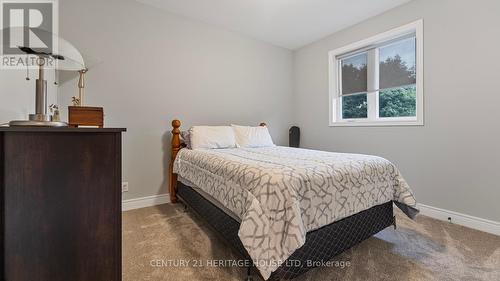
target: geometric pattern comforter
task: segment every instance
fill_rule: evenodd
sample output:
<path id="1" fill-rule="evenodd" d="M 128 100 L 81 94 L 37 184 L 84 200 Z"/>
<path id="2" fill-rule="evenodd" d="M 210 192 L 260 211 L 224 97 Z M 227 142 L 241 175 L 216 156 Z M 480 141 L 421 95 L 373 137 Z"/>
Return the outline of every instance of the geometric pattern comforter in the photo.
<path id="1" fill-rule="evenodd" d="M 244 148 L 200 150 L 180 149 L 174 163 L 174 172 L 203 190 L 236 215 L 241 221 L 239 237 L 262 276 L 266 279 L 297 249 L 305 243 L 306 233 L 377 205 L 392 201 L 412 219 L 418 212 L 415 199 L 412 192 L 396 167 L 389 161 L 380 157 L 356 154 L 336 153 L 276 146 L 263 148 Z"/>

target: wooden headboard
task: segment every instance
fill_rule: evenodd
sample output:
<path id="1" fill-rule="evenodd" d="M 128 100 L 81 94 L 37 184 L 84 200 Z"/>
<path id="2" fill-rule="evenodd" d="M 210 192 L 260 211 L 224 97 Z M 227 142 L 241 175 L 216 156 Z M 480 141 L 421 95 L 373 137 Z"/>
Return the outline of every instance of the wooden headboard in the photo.
<path id="1" fill-rule="evenodd" d="M 173 167 L 174 161 L 180 149 L 186 146 L 181 142 L 180 135 L 180 130 L 181 122 L 177 119 L 172 121 L 172 125 L 173 129 L 172 129 L 171 152 L 171 158 L 169 166 L 168 176 L 169 180 L 169 189 L 170 201 L 173 203 L 177 203 L 176 189 L 177 181 L 177 174 L 173 173 Z M 267 126 L 266 123 L 260 123 L 259 126 Z"/>

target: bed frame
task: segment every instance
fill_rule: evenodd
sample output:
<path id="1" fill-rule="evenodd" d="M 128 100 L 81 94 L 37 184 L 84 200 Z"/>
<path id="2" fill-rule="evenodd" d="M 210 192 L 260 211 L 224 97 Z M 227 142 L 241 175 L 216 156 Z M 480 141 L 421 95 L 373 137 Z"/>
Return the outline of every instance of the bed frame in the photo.
<path id="1" fill-rule="evenodd" d="M 355 245 L 363 241 L 384 229 L 392 225 L 396 228 L 396 221 L 393 212 L 393 205 L 391 201 L 371 208 L 318 229 L 307 233 L 305 244 L 294 252 L 277 270 L 273 272 L 269 280 L 292 279 L 323 262 L 329 261 L 336 256 Z M 209 226 L 249 264 L 251 259 L 238 236 L 240 223 L 234 219 L 201 195 L 192 188 L 177 181 L 177 175 L 173 173 L 173 163 L 180 149 L 185 147 L 180 138 L 180 129 L 181 124 L 179 120 L 173 120 L 172 125 L 172 154 L 169 169 L 169 190 L 171 202 L 176 203 L 180 201 L 207 222 Z M 251 280 L 250 272 L 251 268 L 249 266 L 247 280 Z M 267 126 L 264 122 L 260 126 Z"/>

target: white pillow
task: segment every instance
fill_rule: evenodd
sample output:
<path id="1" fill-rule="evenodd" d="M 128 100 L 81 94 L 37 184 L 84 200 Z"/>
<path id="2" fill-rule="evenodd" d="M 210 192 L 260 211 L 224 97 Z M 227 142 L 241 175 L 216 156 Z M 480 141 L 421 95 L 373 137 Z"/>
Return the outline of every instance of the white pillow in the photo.
<path id="1" fill-rule="evenodd" d="M 237 146 L 242 148 L 249 147 L 270 147 L 275 146 L 272 139 L 270 135 L 267 127 L 263 126 L 254 127 L 246 126 L 231 125 L 232 129 L 233 128 L 236 139 Z"/>
<path id="2" fill-rule="evenodd" d="M 236 143 L 235 136 L 233 129 L 229 126 L 194 126 L 189 129 L 190 135 L 190 141 L 191 149 L 204 149 L 227 148 L 232 148 L 236 147 Z"/>

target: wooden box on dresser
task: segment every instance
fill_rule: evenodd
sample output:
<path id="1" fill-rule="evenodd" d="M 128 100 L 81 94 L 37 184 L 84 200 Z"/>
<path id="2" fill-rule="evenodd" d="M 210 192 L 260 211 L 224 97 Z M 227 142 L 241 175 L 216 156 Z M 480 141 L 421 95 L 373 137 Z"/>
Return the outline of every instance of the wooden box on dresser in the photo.
<path id="1" fill-rule="evenodd" d="M 126 129 L 56 128 L 0 128 L 0 249 L 1 253 L 0 270 L 0 281 L 121 281 L 121 134 Z"/>

